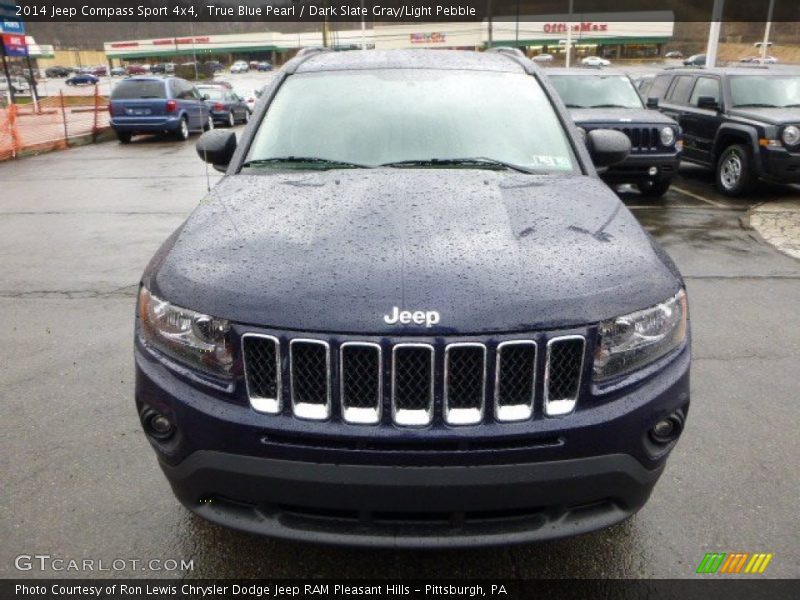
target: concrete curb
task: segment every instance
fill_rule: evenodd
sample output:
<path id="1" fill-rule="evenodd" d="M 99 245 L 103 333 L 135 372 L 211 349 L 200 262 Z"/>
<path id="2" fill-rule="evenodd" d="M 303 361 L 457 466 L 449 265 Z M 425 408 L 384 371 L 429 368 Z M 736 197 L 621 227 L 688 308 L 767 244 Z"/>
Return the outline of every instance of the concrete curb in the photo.
<path id="1" fill-rule="evenodd" d="M 752 208 L 747 215 L 748 224 L 768 243 L 781 252 L 796 259 L 800 259 L 800 199 L 782 199 L 782 200 L 766 202 Z"/>

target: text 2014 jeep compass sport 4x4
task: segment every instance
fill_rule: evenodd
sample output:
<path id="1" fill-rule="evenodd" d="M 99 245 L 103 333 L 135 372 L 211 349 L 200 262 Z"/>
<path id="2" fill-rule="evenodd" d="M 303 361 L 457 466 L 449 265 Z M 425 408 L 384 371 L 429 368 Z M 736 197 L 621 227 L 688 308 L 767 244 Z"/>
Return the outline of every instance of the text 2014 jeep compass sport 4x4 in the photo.
<path id="1" fill-rule="evenodd" d="M 238 144 L 232 131 L 211 131 L 198 142 L 198 153 L 228 174 L 153 257 L 142 278 L 136 326 L 136 402 L 145 432 L 177 497 L 191 510 L 212 521 L 251 532 L 330 543 L 387 546 L 463 546 L 540 540 L 589 531 L 628 518 L 646 502 L 684 425 L 689 403 L 689 339 L 686 297 L 678 270 L 593 169 L 624 159 L 631 143 L 620 131 L 594 130 L 581 139 L 556 93 L 531 62 L 510 52 L 307 52 L 287 64 L 264 95 Z"/>

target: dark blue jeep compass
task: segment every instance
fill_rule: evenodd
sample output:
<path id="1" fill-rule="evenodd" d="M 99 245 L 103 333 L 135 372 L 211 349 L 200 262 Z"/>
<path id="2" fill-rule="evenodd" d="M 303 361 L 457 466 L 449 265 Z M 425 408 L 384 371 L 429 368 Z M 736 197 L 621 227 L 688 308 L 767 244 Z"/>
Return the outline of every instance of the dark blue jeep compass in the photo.
<path id="1" fill-rule="evenodd" d="M 574 535 L 614 524 L 634 514 L 647 500 L 684 425 L 688 409 L 690 351 L 686 295 L 678 269 L 594 171 L 626 159 L 631 141 L 622 132 L 596 129 L 580 137 L 559 97 L 536 66 L 511 50 L 484 53 L 437 51 L 304 52 L 286 65 L 266 91 L 238 144 L 233 131 L 213 130 L 199 138 L 198 153 L 227 175 L 155 255 L 142 277 L 136 325 L 136 403 L 145 432 L 177 497 L 190 510 L 216 523 L 256 533 L 325 543 L 407 547 L 505 544 Z"/>

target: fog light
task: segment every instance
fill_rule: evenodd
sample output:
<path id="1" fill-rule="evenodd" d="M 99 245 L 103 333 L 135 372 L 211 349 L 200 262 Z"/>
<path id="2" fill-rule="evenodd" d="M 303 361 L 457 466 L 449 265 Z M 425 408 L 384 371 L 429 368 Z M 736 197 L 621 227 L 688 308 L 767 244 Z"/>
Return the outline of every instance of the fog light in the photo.
<path id="1" fill-rule="evenodd" d="M 674 424 L 668 419 L 660 421 L 653 427 L 653 432 L 654 436 L 662 438 L 666 438 L 670 436 L 674 429 Z"/>
<path id="2" fill-rule="evenodd" d="M 167 439 L 174 433 L 175 427 L 167 417 L 159 413 L 152 411 L 145 415 L 144 424 L 146 431 L 152 436 L 159 439 Z"/>
<path id="3" fill-rule="evenodd" d="M 683 421 L 682 415 L 677 412 L 672 414 L 668 417 L 657 422 L 649 432 L 651 440 L 659 444 L 668 444 L 677 438 L 680 434 Z"/>
<path id="4" fill-rule="evenodd" d="M 653 166 L 648 169 L 648 175 L 652 177 L 654 177 L 659 174 L 659 170 L 657 167 Z"/>

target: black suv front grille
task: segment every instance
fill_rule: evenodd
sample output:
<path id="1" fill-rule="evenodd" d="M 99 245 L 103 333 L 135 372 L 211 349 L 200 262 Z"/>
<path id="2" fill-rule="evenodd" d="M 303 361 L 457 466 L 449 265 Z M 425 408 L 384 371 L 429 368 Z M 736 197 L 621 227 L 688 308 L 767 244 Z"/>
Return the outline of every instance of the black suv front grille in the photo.
<path id="1" fill-rule="evenodd" d="M 298 338 L 282 344 L 273 336 L 248 333 L 243 336 L 242 345 L 248 396 L 251 404 L 256 411 L 277 414 L 291 414 L 299 418 L 325 420 L 333 416 L 354 424 L 392 423 L 403 426 L 428 426 L 437 418 L 450 425 L 477 424 L 491 418 L 499 422 L 523 421 L 537 416 L 537 396 L 542 395 L 538 416 L 561 416 L 573 411 L 580 394 L 586 351 L 585 335 L 564 335 L 538 339 L 517 339 L 494 343 L 474 342 L 428 343 L 320 340 Z M 287 389 L 282 386 L 280 377 L 284 361 L 288 361 L 290 381 Z M 338 351 L 336 364 L 331 361 L 331 347 Z M 537 386 L 537 373 L 544 373 L 544 384 Z M 440 397 L 442 405 L 437 409 L 436 399 Z"/>

